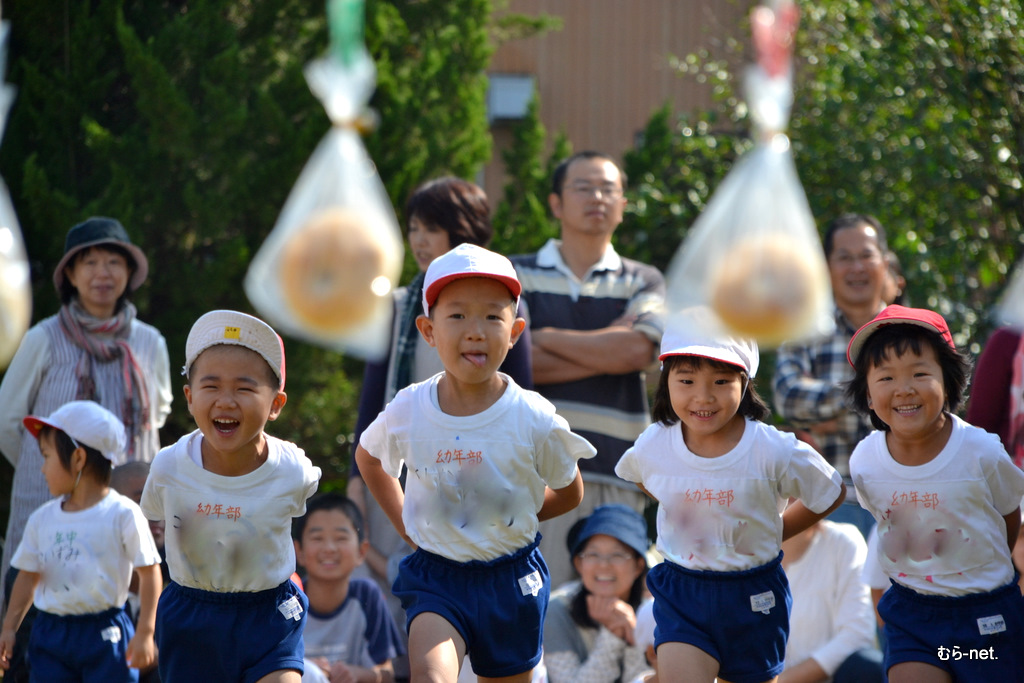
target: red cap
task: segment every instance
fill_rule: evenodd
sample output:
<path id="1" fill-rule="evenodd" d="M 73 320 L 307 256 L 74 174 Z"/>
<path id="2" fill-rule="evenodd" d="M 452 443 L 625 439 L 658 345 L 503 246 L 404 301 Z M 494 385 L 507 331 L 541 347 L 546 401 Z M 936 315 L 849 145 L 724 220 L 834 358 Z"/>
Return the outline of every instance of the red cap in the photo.
<path id="1" fill-rule="evenodd" d="M 868 338 L 876 331 L 883 326 L 893 324 L 913 324 L 931 330 L 940 334 L 951 348 L 956 348 L 952 336 L 944 318 L 939 314 L 933 311 L 925 309 L 910 308 L 898 305 L 890 305 L 881 311 L 875 318 L 858 329 L 849 342 L 847 353 L 848 363 L 854 364 Z"/>

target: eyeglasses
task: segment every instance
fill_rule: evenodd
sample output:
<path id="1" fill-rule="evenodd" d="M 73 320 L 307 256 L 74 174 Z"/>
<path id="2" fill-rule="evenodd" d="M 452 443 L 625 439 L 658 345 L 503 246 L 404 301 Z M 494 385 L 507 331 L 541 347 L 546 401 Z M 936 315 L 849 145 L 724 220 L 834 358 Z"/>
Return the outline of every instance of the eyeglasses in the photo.
<path id="1" fill-rule="evenodd" d="M 880 253 L 872 251 L 873 252 L 864 252 L 860 254 L 853 254 L 845 252 L 839 253 L 832 256 L 831 261 L 836 265 L 844 267 L 848 267 L 857 262 L 863 263 L 866 265 L 874 265 L 882 262 L 883 258 Z"/>
<path id="2" fill-rule="evenodd" d="M 579 553 L 580 560 L 585 564 L 593 564 L 608 563 L 612 565 L 621 567 L 626 565 L 634 560 L 633 556 L 623 553 L 604 554 L 589 552 Z"/>
<path id="3" fill-rule="evenodd" d="M 588 198 L 597 193 L 599 197 L 608 200 L 615 200 L 620 198 L 624 195 L 622 188 L 611 184 L 597 185 L 593 185 L 585 183 L 575 183 L 568 186 L 568 190 L 572 193 L 583 198 Z"/>

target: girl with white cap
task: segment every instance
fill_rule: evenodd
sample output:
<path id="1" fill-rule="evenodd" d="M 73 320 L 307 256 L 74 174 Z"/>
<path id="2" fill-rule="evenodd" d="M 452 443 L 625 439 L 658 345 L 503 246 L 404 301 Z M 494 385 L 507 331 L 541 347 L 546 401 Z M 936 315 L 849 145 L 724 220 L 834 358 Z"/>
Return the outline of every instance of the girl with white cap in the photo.
<path id="1" fill-rule="evenodd" d="M 693 309 L 668 328 L 662 342 L 662 372 L 655 398 L 652 423 L 615 467 L 617 475 L 634 483 L 659 502 L 657 547 L 666 560 L 650 570 L 647 583 L 654 597 L 655 643 L 660 671 L 689 672 L 688 681 L 751 683 L 774 680 L 782 670 L 791 598 L 781 563 L 781 541 L 799 532 L 838 507 L 846 493 L 840 475 L 809 446 L 763 422 L 770 413 L 751 383 L 760 361 L 755 343 L 729 337 L 707 308 Z M 789 497 L 799 499 L 787 508 Z"/>

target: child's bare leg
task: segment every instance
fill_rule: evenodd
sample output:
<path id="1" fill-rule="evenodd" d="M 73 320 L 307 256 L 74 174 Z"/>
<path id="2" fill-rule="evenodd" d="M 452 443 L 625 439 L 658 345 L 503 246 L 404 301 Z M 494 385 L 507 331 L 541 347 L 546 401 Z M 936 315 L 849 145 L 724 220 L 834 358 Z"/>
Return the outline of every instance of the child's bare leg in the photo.
<path id="1" fill-rule="evenodd" d="M 923 662 L 904 662 L 893 666 L 889 669 L 888 676 L 889 683 L 951 683 L 952 679 L 946 672 L 939 668 Z"/>
<path id="2" fill-rule="evenodd" d="M 529 683 L 532 678 L 532 670 L 511 676 L 498 678 L 489 678 L 481 676 L 478 676 L 478 683 Z"/>
<path id="3" fill-rule="evenodd" d="M 257 681 L 257 683 L 301 683 L 301 676 L 297 670 L 290 669 L 279 670 L 266 675 Z"/>
<path id="4" fill-rule="evenodd" d="M 438 614 L 426 612 L 416 616 L 410 625 L 408 648 L 411 672 L 411 683 L 454 683 L 457 679 L 466 651 L 465 642 L 451 623 Z"/>
<path id="5" fill-rule="evenodd" d="M 708 653 L 690 644 L 678 642 L 667 642 L 661 644 L 656 650 L 659 671 L 666 672 L 686 672 L 685 677 L 678 680 L 684 680 L 688 683 L 714 683 L 720 667 L 720 663 Z"/>

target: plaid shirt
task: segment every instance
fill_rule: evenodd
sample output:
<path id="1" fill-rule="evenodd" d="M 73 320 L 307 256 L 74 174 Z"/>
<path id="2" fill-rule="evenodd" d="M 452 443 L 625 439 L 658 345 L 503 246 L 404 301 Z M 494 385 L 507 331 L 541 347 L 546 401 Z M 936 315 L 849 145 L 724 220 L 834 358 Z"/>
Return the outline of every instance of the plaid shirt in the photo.
<path id="1" fill-rule="evenodd" d="M 853 370 L 846 358 L 847 346 L 856 330 L 837 307 L 835 314 L 836 328 L 832 335 L 801 344 L 788 344 L 781 346 L 777 354 L 773 385 L 774 399 L 776 411 L 796 428 L 805 429 L 823 421 L 838 420 L 838 428 L 834 433 L 813 435 L 821 453 L 849 484 L 849 458 L 856 445 L 874 429 L 868 418 L 859 415 L 848 406 L 844 394 L 844 384 L 853 378 Z"/>

